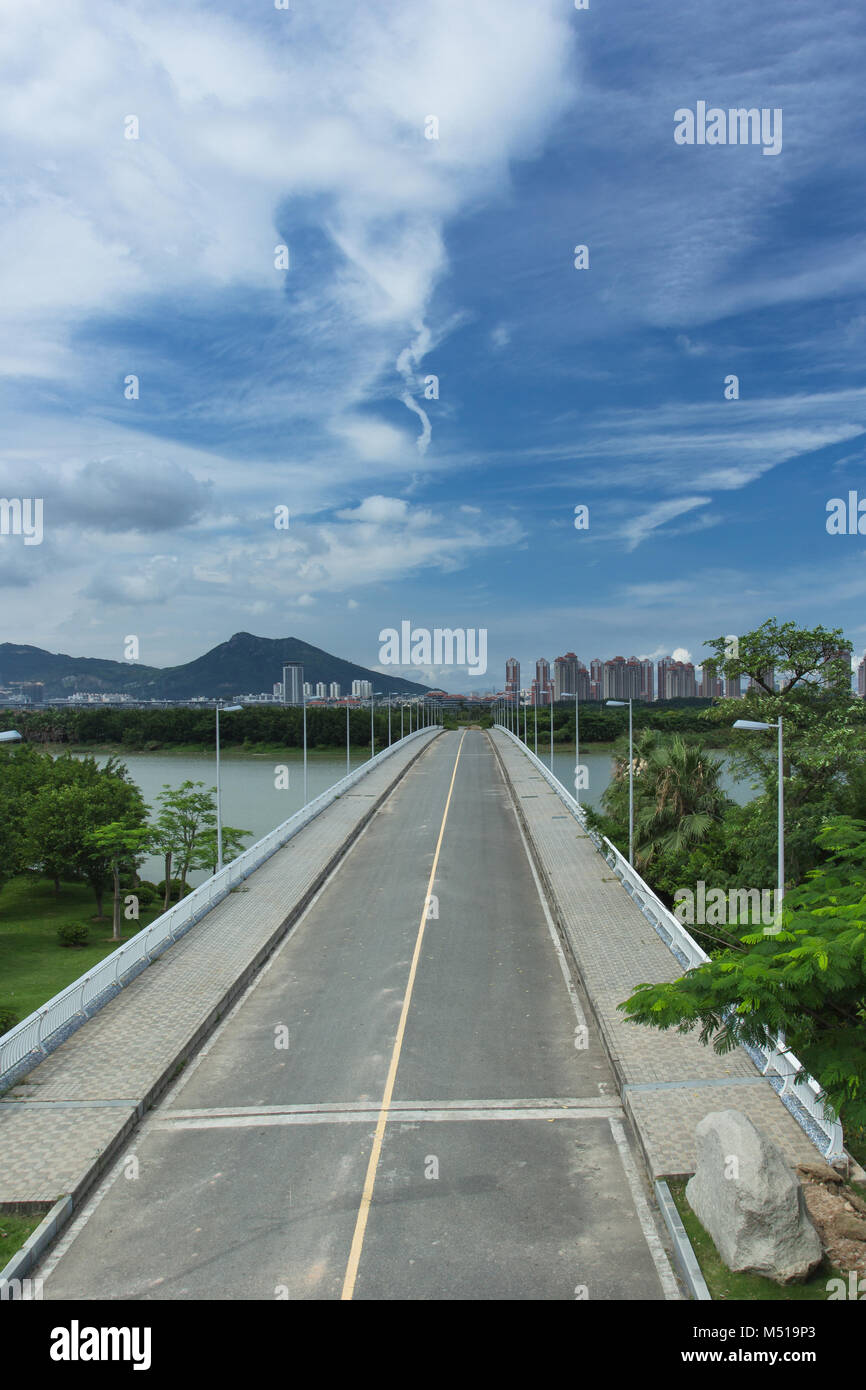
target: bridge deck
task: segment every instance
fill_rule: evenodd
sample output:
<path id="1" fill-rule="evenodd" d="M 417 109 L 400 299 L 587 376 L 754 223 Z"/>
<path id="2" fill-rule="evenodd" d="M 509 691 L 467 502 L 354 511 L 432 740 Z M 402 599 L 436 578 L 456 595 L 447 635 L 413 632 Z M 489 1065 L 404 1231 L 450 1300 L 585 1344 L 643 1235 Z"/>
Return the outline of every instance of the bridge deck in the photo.
<path id="1" fill-rule="evenodd" d="M 94 1169 L 130 1131 L 142 1109 L 189 1048 L 201 1037 L 268 946 L 280 933 L 286 919 L 307 896 L 378 799 L 383 796 L 419 752 L 423 738 L 391 755 L 310 823 L 191 930 L 0 1100 L 0 1203 L 52 1203 L 61 1194 L 76 1194 L 92 1181 Z"/>
<path id="2" fill-rule="evenodd" d="M 813 1144 L 742 1048 L 722 1056 L 700 1043 L 696 1033 L 663 1032 L 629 1022 L 616 1008 L 639 983 L 677 979 L 684 971 L 547 782 L 511 739 L 496 731 L 491 734 L 516 798 L 547 887 L 616 1068 L 621 1090 L 654 1177 L 691 1174 L 695 1163 L 694 1127 L 708 1112 L 732 1107 L 743 1111 L 784 1150 L 792 1165 L 819 1157 Z"/>
<path id="3" fill-rule="evenodd" d="M 411 767 L 233 1010 L 139 1129 L 131 1146 L 40 1268 L 47 1298 L 575 1299 L 659 1299 L 678 1295 L 628 1140 L 613 1073 L 568 970 L 490 743 L 482 733 L 444 734 Z M 587 1047 L 574 1046 L 585 1022 Z"/>

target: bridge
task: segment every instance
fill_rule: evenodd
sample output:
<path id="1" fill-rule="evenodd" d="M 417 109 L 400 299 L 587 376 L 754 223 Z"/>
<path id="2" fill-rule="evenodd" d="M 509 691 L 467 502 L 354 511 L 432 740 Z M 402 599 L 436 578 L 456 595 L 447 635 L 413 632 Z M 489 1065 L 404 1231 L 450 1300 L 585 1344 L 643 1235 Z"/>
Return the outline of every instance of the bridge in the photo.
<path id="1" fill-rule="evenodd" d="M 42 1278 L 45 1299 L 677 1299 L 685 1297 L 658 1202 L 660 1180 L 694 1171 L 694 1126 L 711 1109 L 742 1109 L 796 1161 L 841 1153 L 841 1135 L 783 1047 L 718 1056 L 694 1038 L 630 1025 L 615 1008 L 638 982 L 674 978 L 703 954 L 613 848 L 588 833 L 579 807 L 539 761 L 507 730 L 448 732 L 433 727 L 398 741 L 259 843 L 0 1042 L 0 1206 L 49 1213 L 20 1270 Z"/>

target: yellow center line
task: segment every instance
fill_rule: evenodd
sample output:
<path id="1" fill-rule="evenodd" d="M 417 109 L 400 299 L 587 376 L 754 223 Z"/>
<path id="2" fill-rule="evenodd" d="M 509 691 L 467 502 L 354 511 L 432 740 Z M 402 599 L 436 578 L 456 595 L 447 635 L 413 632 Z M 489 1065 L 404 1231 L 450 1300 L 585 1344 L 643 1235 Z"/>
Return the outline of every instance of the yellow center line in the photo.
<path id="1" fill-rule="evenodd" d="M 420 955 L 430 899 L 434 882 L 465 732 L 461 736 L 442 819 L 410 969 L 408 981 L 371 1152 L 340 1300 L 352 1300 L 372 1197 L 377 1168 L 399 1063 L 406 1023 Z"/>

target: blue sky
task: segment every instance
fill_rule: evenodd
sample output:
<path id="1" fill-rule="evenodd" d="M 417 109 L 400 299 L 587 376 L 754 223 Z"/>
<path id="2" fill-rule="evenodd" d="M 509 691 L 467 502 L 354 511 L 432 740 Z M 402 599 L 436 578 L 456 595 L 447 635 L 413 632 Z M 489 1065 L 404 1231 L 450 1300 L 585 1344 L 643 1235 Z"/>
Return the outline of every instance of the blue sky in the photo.
<path id="1" fill-rule="evenodd" d="M 146 664 L 185 662 L 239 630 L 301 638 L 373 667 L 385 626 L 487 628 L 489 674 L 433 669 L 420 675 L 451 690 L 502 686 L 505 657 L 688 654 L 699 662 L 704 638 L 747 630 L 769 617 L 844 627 L 859 656 L 866 647 L 864 537 L 826 534 L 826 501 L 866 487 L 863 79 L 866 13 L 856 0 L 824 7 L 798 0 L 699 5 L 598 0 L 579 12 L 567 0 L 291 1 L 290 11 L 250 4 L 7 2 L 0 47 L 3 190 L 0 205 L 0 497 L 44 497 L 44 543 L 0 537 L 0 639 L 118 660 L 131 633 Z M 783 147 L 775 157 L 752 145 L 677 146 L 674 112 L 697 105 L 782 109 Z M 572 526 L 577 503 L 590 506 L 589 530 Z M 589 270 L 573 268 L 575 245 L 589 245 Z M 274 507 L 289 507 L 289 531 L 274 530 Z M 123 398 L 128 374 L 140 377 L 139 400 Z M 740 399 L 723 399 L 728 375 L 739 376 Z M 439 377 L 439 399 L 423 398 L 428 375 Z M 128 115 L 139 117 L 139 139 L 123 137 Z M 289 247 L 289 270 L 273 265 L 279 244 Z M 438 117 L 439 139 L 424 139 L 427 116 Z"/>

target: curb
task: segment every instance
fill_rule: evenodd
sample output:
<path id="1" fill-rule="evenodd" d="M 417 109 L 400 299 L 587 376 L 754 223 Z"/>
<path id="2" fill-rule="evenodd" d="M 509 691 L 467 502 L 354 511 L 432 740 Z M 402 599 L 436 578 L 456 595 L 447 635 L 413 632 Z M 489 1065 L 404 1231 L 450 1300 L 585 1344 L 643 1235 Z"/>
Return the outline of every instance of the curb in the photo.
<path id="1" fill-rule="evenodd" d="M 74 1190 L 57 1200 L 43 1221 L 0 1273 L 0 1279 L 20 1278 L 23 1273 L 33 1267 L 68 1223 L 98 1180 L 113 1161 L 139 1122 L 174 1078 L 180 1065 L 195 1053 L 298 920 L 322 885 L 349 850 L 369 822 L 408 772 L 439 737 L 441 730 L 420 747 L 372 805 L 368 807 L 342 843 L 322 867 L 301 898 L 294 903 L 284 919 L 214 1006 L 206 1018 L 186 1041 L 139 1101 L 132 1106 L 124 1123 L 94 1160 Z M 19 1205 L 9 1202 L 7 1210 Z"/>
<path id="2" fill-rule="evenodd" d="M 693 1299 L 697 1301 L 713 1301 L 705 1281 L 698 1262 L 666 1181 L 660 1178 L 654 1182 L 654 1189 L 658 1206 L 661 1211 L 672 1242 L 679 1271 Z"/>
<path id="3" fill-rule="evenodd" d="M 64 1195 L 57 1200 L 36 1229 L 0 1271 L 0 1299 L 5 1298 L 7 1285 L 23 1279 L 35 1265 L 71 1217 L 74 1205 L 72 1195 Z M 13 1302 L 21 1299 L 21 1289 L 11 1291 L 9 1297 Z"/>

